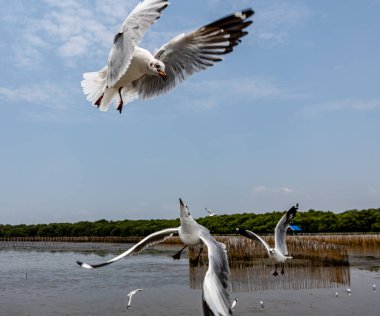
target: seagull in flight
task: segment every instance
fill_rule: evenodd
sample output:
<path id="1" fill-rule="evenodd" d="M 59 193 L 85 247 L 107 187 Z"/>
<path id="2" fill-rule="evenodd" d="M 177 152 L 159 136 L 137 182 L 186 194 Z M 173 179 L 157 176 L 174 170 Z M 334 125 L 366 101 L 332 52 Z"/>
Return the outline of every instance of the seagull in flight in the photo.
<path id="1" fill-rule="evenodd" d="M 234 309 L 234 308 L 236 305 L 238 301 L 238 300 L 237 296 L 232 303 L 231 308 L 233 311 Z"/>
<path id="2" fill-rule="evenodd" d="M 112 48 L 109 54 L 107 65 L 98 71 L 84 73 L 81 85 L 88 100 L 102 111 L 107 111 L 114 99 L 118 98 L 117 110 L 122 113 L 123 105 L 138 98 L 143 99 L 154 97 L 165 93 L 172 89 L 178 84 L 194 73 L 205 69 L 222 60 L 221 55 L 229 53 L 241 42 L 241 38 L 249 33 L 243 30 L 253 22 L 247 19 L 255 13 L 252 9 L 243 10 L 220 19 L 189 32 L 177 35 L 153 54 L 147 50 L 139 46 L 145 33 L 153 23 L 161 17 L 162 12 L 169 4 L 168 0 L 143 0 L 136 6 L 124 21 L 119 31 L 115 34 Z"/>
<path id="3" fill-rule="evenodd" d="M 273 273 L 274 277 L 278 275 L 277 268 L 277 263 L 281 263 L 282 271 L 281 269 L 281 274 L 284 274 L 284 263 L 287 259 L 291 259 L 292 257 L 288 255 L 286 243 L 286 233 L 291 221 L 293 220 L 299 207 L 298 202 L 296 205 L 291 207 L 282 217 L 277 224 L 275 230 L 275 247 L 271 248 L 266 241 L 256 234 L 248 230 L 237 228 L 236 231 L 243 236 L 260 242 L 264 245 L 268 253 L 269 257 L 276 262 L 275 266 L 275 270 Z"/>
<path id="4" fill-rule="evenodd" d="M 209 265 L 204 279 L 202 291 L 202 298 L 204 315 L 216 315 L 227 316 L 232 315 L 230 295 L 228 290 L 229 284 L 228 278 L 229 274 L 229 268 L 226 248 L 225 244 L 216 241 L 205 227 L 197 223 L 192 217 L 186 204 L 180 199 L 180 226 L 175 228 L 169 228 L 150 234 L 138 243 L 123 253 L 105 262 L 97 264 L 90 264 L 78 261 L 76 262 L 83 268 L 88 269 L 92 269 L 106 266 L 115 262 L 127 256 L 139 253 L 147 247 L 151 245 L 159 243 L 172 236 L 178 234 L 182 242 L 186 245 L 194 245 L 203 244 L 207 246 L 208 252 Z"/>
<path id="5" fill-rule="evenodd" d="M 129 300 L 127 305 L 127 309 L 129 309 L 130 305 L 131 307 L 132 296 L 138 292 L 141 291 L 143 291 L 143 289 L 136 289 L 134 290 L 133 290 L 130 292 L 129 293 L 127 296 L 129 297 Z"/>
<path id="6" fill-rule="evenodd" d="M 214 212 L 213 212 L 206 207 L 205 209 L 208 214 L 209 217 L 217 216 L 218 214 Z"/>

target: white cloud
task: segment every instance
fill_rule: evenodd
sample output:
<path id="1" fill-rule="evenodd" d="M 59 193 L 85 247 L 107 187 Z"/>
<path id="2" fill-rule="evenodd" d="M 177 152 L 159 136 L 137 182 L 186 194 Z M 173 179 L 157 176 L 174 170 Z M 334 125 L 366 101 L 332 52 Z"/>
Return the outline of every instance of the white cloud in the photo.
<path id="1" fill-rule="evenodd" d="M 13 63 L 21 67 L 30 66 L 42 63 L 44 54 L 56 54 L 66 62 L 72 63 L 79 58 L 84 60 L 105 59 L 112 44 L 113 35 L 119 28 L 123 21 L 138 2 L 138 0 L 131 1 L 115 0 L 79 1 L 69 0 L 65 1 L 49 0 L 44 0 L 42 5 L 44 9 L 39 12 L 40 16 L 36 17 L 30 4 L 25 4 L 16 11 L 22 11 L 22 19 L 10 20 L 6 22 L 16 24 L 21 31 L 20 38 L 13 46 L 14 52 Z M 296 25 L 310 15 L 310 10 L 305 7 L 289 3 L 275 2 L 274 4 L 264 5 L 254 18 L 255 22 L 255 31 L 259 39 L 265 42 L 281 42 L 286 38 L 289 27 Z M 149 49 L 158 48 L 179 32 L 172 32 L 152 31 L 148 32 L 145 40 Z M 218 1 L 213 0 L 207 4 L 211 7 L 218 7 Z M 250 1 L 240 1 L 239 5 L 248 5 Z M 227 6 L 236 6 L 232 0 Z"/>
<path id="2" fill-rule="evenodd" d="M 271 80 L 261 77 L 244 77 L 242 78 L 211 80 L 207 80 L 197 81 L 193 79 L 186 82 L 184 87 L 178 95 L 183 98 L 184 102 L 188 106 L 195 110 L 200 110 L 209 109 L 221 104 L 235 104 L 240 100 L 245 100 L 249 99 L 254 101 L 261 100 L 261 101 L 279 99 L 293 99 L 303 97 L 300 94 L 279 86 Z"/>
<path id="3" fill-rule="evenodd" d="M 258 185 L 250 188 L 247 196 L 248 200 L 251 205 L 261 205 L 262 209 L 267 211 L 274 210 L 280 210 L 285 209 L 298 202 L 304 203 L 310 199 L 307 193 L 297 190 L 287 186 L 279 187 L 269 187 L 262 185 Z"/>
<path id="4" fill-rule="evenodd" d="M 283 43 L 290 35 L 290 30 L 295 27 L 303 23 L 312 16 L 312 12 L 309 7 L 292 2 L 280 1 L 274 1 L 270 2 L 266 2 L 263 6 L 257 8 L 254 20 L 255 30 L 258 41 L 262 43 L 269 43 L 274 44 Z"/>
<path id="5" fill-rule="evenodd" d="M 22 119 L 30 121 L 37 121 L 66 120 L 66 116 L 70 115 L 70 121 L 87 120 L 88 117 L 78 116 L 79 107 L 78 107 L 75 96 L 81 92 L 65 84 L 46 82 L 36 84 L 22 85 L 18 87 L 4 87 L 0 86 L 0 98 L 13 106 L 18 106 L 23 108 L 21 115 Z"/>
<path id="6" fill-rule="evenodd" d="M 342 111 L 349 110 L 364 111 L 368 111 L 376 109 L 380 107 L 380 99 L 341 99 L 343 100 L 338 100 L 327 102 L 306 107 L 301 110 L 297 113 L 297 116 L 302 117 L 317 117 L 327 113 Z"/>
<path id="7" fill-rule="evenodd" d="M 46 82 L 44 83 L 28 85 L 14 88 L 0 87 L 0 94 L 1 98 L 13 102 L 23 102 L 35 104 L 39 104 L 45 107 L 59 109 L 65 109 L 64 103 L 60 102 L 63 93 L 61 89 L 56 85 Z"/>
<path id="8" fill-rule="evenodd" d="M 96 1 L 95 6 L 92 1 L 76 1 L 70 0 L 64 1 L 48 0 L 44 0 L 45 9 L 38 18 L 28 13 L 28 5 L 23 6 L 23 21 L 17 21 L 19 29 L 21 25 L 21 37 L 13 46 L 14 55 L 13 62 L 16 66 L 25 67 L 27 66 L 32 67 L 36 65 L 41 64 L 46 54 L 55 54 L 60 57 L 66 62 L 72 64 L 76 59 L 80 58 L 88 60 L 92 60 L 99 57 L 103 58 L 111 47 L 113 35 L 117 30 L 125 18 L 138 1 L 131 1 L 127 3 L 121 0 L 114 1 L 108 0 Z"/>
<path id="9" fill-rule="evenodd" d="M 296 192 L 296 191 L 288 187 L 269 188 L 265 186 L 261 185 L 259 186 L 255 186 L 251 189 L 251 193 L 252 195 L 271 194 L 279 194 L 283 193 L 284 194 L 291 194 Z"/>
<path id="10" fill-rule="evenodd" d="M 264 193 L 268 191 L 267 187 L 263 186 L 256 186 L 252 188 L 252 192 L 255 193 Z"/>
<path id="11" fill-rule="evenodd" d="M 74 36 L 70 38 L 58 49 L 58 52 L 62 57 L 67 58 L 78 56 L 82 56 L 88 54 L 89 48 L 91 44 L 86 38 L 79 36 Z"/>

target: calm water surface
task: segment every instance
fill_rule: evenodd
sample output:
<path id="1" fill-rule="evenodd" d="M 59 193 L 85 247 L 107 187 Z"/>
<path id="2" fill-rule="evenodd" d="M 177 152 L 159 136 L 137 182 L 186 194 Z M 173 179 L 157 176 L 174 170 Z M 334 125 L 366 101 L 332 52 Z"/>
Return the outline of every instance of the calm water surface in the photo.
<path id="1" fill-rule="evenodd" d="M 137 256 L 132 256 L 106 267 L 94 270 L 81 269 L 74 261 L 79 260 L 94 263 L 101 262 L 129 248 L 129 244 L 7 243 L 0 243 L 0 315 L 202 315 L 200 286 L 204 272 L 204 268 L 190 268 L 186 257 L 179 261 L 173 261 L 171 257 L 179 248 L 178 246 L 158 246 Z M 280 275 L 274 278 L 271 274 L 272 268 L 269 264 L 262 267 L 243 267 L 231 270 L 232 296 L 239 298 L 234 315 L 341 315 L 363 315 L 376 316 L 380 315 L 380 252 L 369 252 L 354 253 L 350 257 L 351 268 L 309 267 L 287 267 L 284 276 Z M 136 287 L 145 289 L 134 296 L 131 308 L 127 310 L 127 294 Z M 259 301 L 264 300 L 264 310 L 260 306 Z M 373 283 L 377 284 L 377 292 L 372 289 Z M 346 293 L 346 288 L 351 288 L 352 295 Z M 339 293 L 337 298 L 335 292 Z"/>

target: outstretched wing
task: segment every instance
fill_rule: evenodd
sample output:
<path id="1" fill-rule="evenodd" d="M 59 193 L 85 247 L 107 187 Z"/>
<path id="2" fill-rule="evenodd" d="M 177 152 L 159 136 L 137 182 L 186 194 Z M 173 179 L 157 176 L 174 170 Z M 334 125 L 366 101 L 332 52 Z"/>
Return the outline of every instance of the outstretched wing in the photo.
<path id="1" fill-rule="evenodd" d="M 252 23 L 248 18 L 254 14 L 254 10 L 248 9 L 225 17 L 191 32 L 184 34 L 180 34 L 159 49 L 155 56 L 165 64 L 165 71 L 167 75 L 167 80 L 165 81 L 158 77 L 145 75 L 134 82 L 134 87 L 138 92 L 140 98 L 147 98 L 162 94 L 168 91 L 184 80 L 190 75 L 214 65 L 217 62 L 222 60 L 221 55 L 229 53 L 242 41 L 240 39 L 248 33 L 243 30 Z"/>
<path id="2" fill-rule="evenodd" d="M 102 267 L 110 264 L 121 259 L 126 256 L 131 255 L 137 254 L 143 250 L 147 247 L 161 242 L 177 233 L 179 228 L 169 228 L 153 233 L 146 237 L 134 246 L 129 249 L 123 253 L 103 263 L 91 265 L 83 262 L 77 261 L 78 264 L 83 268 L 89 269 Z"/>
<path id="3" fill-rule="evenodd" d="M 296 205 L 291 207 L 281 218 L 276 226 L 275 231 L 275 249 L 281 252 L 284 256 L 288 254 L 286 243 L 286 233 L 290 223 L 294 218 L 296 214 L 298 207 L 298 202 Z"/>
<path id="4" fill-rule="evenodd" d="M 270 248 L 269 244 L 263 239 L 259 236 L 251 231 L 238 228 L 235 230 L 241 235 L 247 238 L 261 242 L 265 247 L 268 252 L 269 252 Z"/>
<path id="5" fill-rule="evenodd" d="M 124 21 L 120 30 L 114 37 L 114 43 L 109 55 L 108 62 L 107 85 L 109 87 L 113 87 L 126 72 L 130 64 L 135 47 L 139 45 L 145 33 L 148 29 L 156 20 L 160 18 L 162 12 L 169 4 L 168 0 L 145 0 L 138 4 Z"/>
<path id="6" fill-rule="evenodd" d="M 204 279 L 202 293 L 202 298 L 204 315 L 232 315 L 230 297 L 228 289 L 229 285 L 228 277 L 229 275 L 229 270 L 227 254 L 225 245 L 215 240 L 206 229 L 205 230 L 200 231 L 200 237 L 204 244 L 207 246 L 208 250 L 209 266 Z"/>

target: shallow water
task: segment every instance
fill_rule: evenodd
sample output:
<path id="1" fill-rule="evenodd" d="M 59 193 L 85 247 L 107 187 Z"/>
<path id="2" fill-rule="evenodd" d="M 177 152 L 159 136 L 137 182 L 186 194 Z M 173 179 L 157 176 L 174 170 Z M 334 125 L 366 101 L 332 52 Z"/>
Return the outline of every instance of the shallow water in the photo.
<path id="1" fill-rule="evenodd" d="M 74 261 L 79 260 L 92 263 L 101 262 L 126 249 L 130 246 L 126 244 L 12 243 L 0 243 L 0 315 L 123 315 L 127 313 L 135 315 L 202 315 L 200 286 L 203 276 L 204 268 L 189 268 L 188 260 L 173 261 L 171 257 L 180 246 L 160 246 L 117 262 L 109 266 L 94 270 L 81 269 Z M 380 253 L 362 252 L 350 255 L 351 268 L 316 267 L 310 268 L 286 268 L 284 275 L 272 276 L 272 267 L 264 264 L 261 271 L 257 266 L 231 270 L 232 291 L 231 296 L 239 298 L 234 315 L 326 315 L 380 315 Z M 137 288 L 145 289 L 133 296 L 132 307 L 127 311 L 127 292 Z M 345 291 L 349 286 L 353 293 L 349 296 Z M 377 284 L 378 290 L 374 291 L 372 287 L 373 282 Z M 264 300 L 264 309 L 260 307 L 259 300 Z M 339 293 L 337 298 L 335 292 Z"/>

